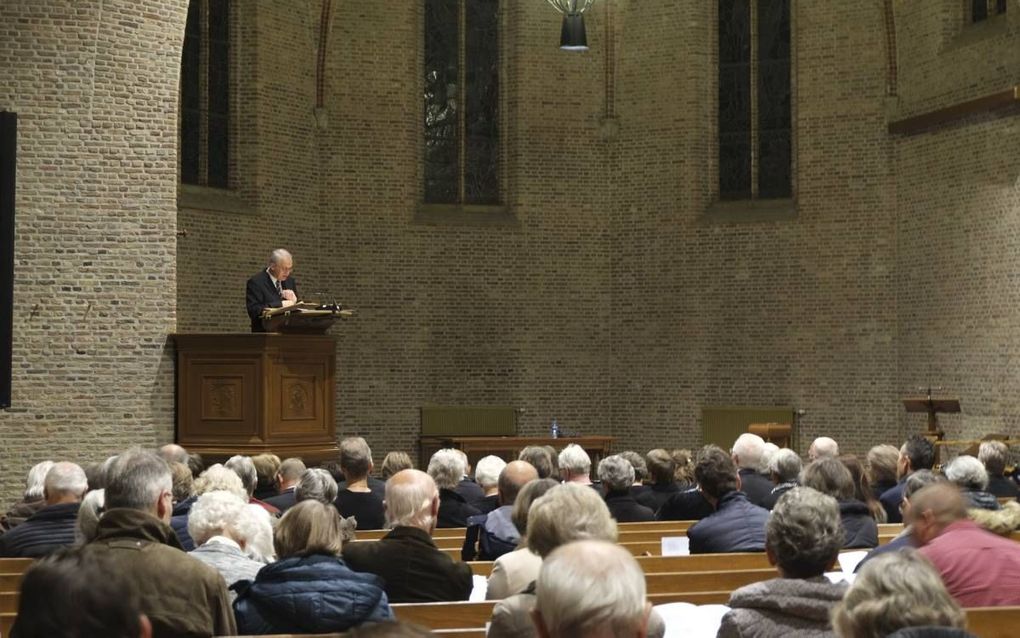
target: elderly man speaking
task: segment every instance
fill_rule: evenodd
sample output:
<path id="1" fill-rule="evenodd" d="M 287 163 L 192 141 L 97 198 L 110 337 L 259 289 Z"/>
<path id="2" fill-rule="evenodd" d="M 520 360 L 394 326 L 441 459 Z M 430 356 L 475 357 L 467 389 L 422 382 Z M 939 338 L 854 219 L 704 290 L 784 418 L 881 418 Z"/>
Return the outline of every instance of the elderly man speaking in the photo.
<path id="1" fill-rule="evenodd" d="M 246 304 L 251 323 L 252 332 L 264 332 L 261 317 L 263 310 L 270 308 L 287 307 L 297 302 L 297 289 L 295 280 L 290 276 L 293 269 L 293 259 L 290 253 L 283 249 L 277 249 L 271 252 L 267 268 L 249 278 L 246 288 Z"/>

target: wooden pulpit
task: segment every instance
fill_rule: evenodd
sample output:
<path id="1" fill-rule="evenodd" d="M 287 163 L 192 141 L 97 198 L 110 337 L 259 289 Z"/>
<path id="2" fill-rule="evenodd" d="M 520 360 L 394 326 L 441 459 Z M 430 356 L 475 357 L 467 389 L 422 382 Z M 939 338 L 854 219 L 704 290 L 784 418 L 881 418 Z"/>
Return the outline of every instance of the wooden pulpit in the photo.
<path id="1" fill-rule="evenodd" d="M 334 338 L 324 334 L 293 334 L 258 333 L 254 334 L 173 334 L 177 352 L 176 441 L 188 450 L 202 454 L 206 461 L 219 461 L 236 454 L 252 455 L 271 451 L 282 458 L 297 456 L 312 464 L 338 457 L 335 433 L 334 408 L 336 366 Z"/>

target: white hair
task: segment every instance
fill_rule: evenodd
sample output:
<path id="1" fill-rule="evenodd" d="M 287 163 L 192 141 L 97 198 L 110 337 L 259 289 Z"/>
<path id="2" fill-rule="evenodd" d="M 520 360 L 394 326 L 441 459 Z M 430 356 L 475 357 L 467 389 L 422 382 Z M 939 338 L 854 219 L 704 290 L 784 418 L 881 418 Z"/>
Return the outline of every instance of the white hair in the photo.
<path id="1" fill-rule="evenodd" d="M 627 491 L 634 482 L 635 476 L 635 472 L 633 466 L 625 458 L 620 455 L 611 455 L 601 460 L 598 466 L 598 477 L 609 491 L 616 492 Z"/>
<path id="2" fill-rule="evenodd" d="M 767 469 L 768 473 L 777 475 L 782 482 L 789 482 L 797 479 L 803 468 L 803 462 L 799 455 L 791 449 L 787 448 L 779 449 L 770 459 Z"/>
<path id="3" fill-rule="evenodd" d="M 272 251 L 269 258 L 269 265 L 277 264 L 282 261 L 289 260 L 293 261 L 291 253 L 285 249 L 279 248 Z"/>
<path id="4" fill-rule="evenodd" d="M 320 468 L 310 468 L 303 473 L 295 490 L 295 501 L 314 500 L 331 506 L 337 498 L 338 490 L 337 482 L 328 471 Z"/>
<path id="5" fill-rule="evenodd" d="M 203 494 L 195 501 L 188 516 L 187 526 L 188 532 L 198 546 L 205 544 L 211 537 L 224 534 L 228 530 L 237 533 L 236 525 L 247 505 L 246 501 L 239 498 L 237 494 L 226 491 L 211 491 Z"/>
<path id="6" fill-rule="evenodd" d="M 87 478 L 83 469 L 76 464 L 68 462 L 54 463 L 46 475 L 44 484 L 45 492 L 50 498 L 58 494 L 72 495 L 78 499 L 82 498 L 88 488 Z"/>
<path id="7" fill-rule="evenodd" d="M 385 491 L 385 510 L 388 527 L 405 526 L 431 531 L 434 521 L 432 510 L 432 503 L 439 496 L 434 478 L 420 470 L 408 469 L 397 473 L 387 481 Z"/>
<path id="8" fill-rule="evenodd" d="M 536 584 L 536 609 L 543 624 L 552 638 L 581 638 L 587 636 L 615 636 L 636 635 L 644 622 L 647 609 L 645 575 L 635 559 L 620 546 L 604 541 L 587 540 L 570 543 L 555 550 L 544 560 Z"/>
<path id="9" fill-rule="evenodd" d="M 427 471 L 439 489 L 455 489 L 466 472 L 466 462 L 459 451 L 451 448 L 444 448 L 434 453 L 430 460 Z"/>
<path id="10" fill-rule="evenodd" d="M 989 480 L 988 474 L 983 464 L 975 456 L 961 455 L 952 460 L 945 469 L 945 476 L 950 481 L 965 489 L 986 490 Z"/>
<path id="11" fill-rule="evenodd" d="M 771 442 L 766 442 L 763 447 L 763 452 L 759 463 L 758 472 L 766 475 L 769 471 L 768 467 L 772 457 L 781 449 L 775 444 Z"/>
<path id="12" fill-rule="evenodd" d="M 533 501 L 528 513 L 526 543 L 529 548 L 540 556 L 546 556 L 555 548 L 572 541 L 593 539 L 615 542 L 618 536 L 617 524 L 611 515 L 605 502 L 596 490 L 586 485 L 568 482 L 553 487 L 547 493 Z"/>
<path id="13" fill-rule="evenodd" d="M 150 511 L 156 507 L 163 492 L 172 493 L 172 475 L 168 464 L 154 452 L 138 448 L 134 448 L 119 455 L 110 468 L 110 473 L 105 490 L 105 500 L 108 508 L 125 508 Z"/>
<path id="14" fill-rule="evenodd" d="M 267 510 L 257 504 L 248 504 L 237 522 L 236 529 L 241 537 L 248 541 L 244 551 L 251 559 L 264 563 L 270 563 L 276 560 L 276 553 L 273 540 L 274 528 L 278 520 L 272 517 Z"/>
<path id="15" fill-rule="evenodd" d="M 1002 474 L 1009 459 L 1009 449 L 1002 441 L 994 440 L 989 440 L 981 443 L 979 447 L 978 458 L 985 466 L 989 474 L 998 476 Z"/>
<path id="16" fill-rule="evenodd" d="M 50 460 L 45 460 L 35 465 L 29 470 L 26 481 L 26 488 L 24 492 L 24 497 L 27 501 L 42 499 L 44 495 L 45 481 L 47 474 L 55 463 Z"/>
<path id="17" fill-rule="evenodd" d="M 569 444 L 558 454 L 558 465 L 561 470 L 565 470 L 571 475 L 585 475 L 589 473 L 591 468 L 591 460 L 589 456 L 582 447 L 576 444 Z"/>
<path id="18" fill-rule="evenodd" d="M 257 484 L 257 472 L 253 460 L 248 456 L 236 455 L 229 458 L 224 464 L 225 467 L 235 472 L 240 478 L 249 496 L 253 494 Z"/>
<path id="19" fill-rule="evenodd" d="M 105 508 L 105 489 L 97 489 L 89 492 L 84 496 L 78 511 L 75 527 L 75 539 L 77 544 L 86 544 L 92 541 L 97 535 L 99 519 Z"/>
<path id="20" fill-rule="evenodd" d="M 494 455 L 488 455 L 477 462 L 475 470 L 475 477 L 476 481 L 482 488 L 487 489 L 497 487 L 500 474 L 507 464 L 502 458 Z"/>
<path id="21" fill-rule="evenodd" d="M 207 492 L 222 490 L 232 492 L 247 502 L 248 495 L 239 476 L 233 471 L 220 464 L 214 464 L 202 472 L 194 484 L 194 493 L 198 496 Z"/>
<path id="22" fill-rule="evenodd" d="M 809 449 L 809 453 L 812 449 L 814 453 L 812 460 L 826 458 L 835 458 L 839 456 L 839 450 L 837 442 L 833 438 L 823 436 L 815 439 Z"/>
<path id="23" fill-rule="evenodd" d="M 757 471 L 764 449 L 764 441 L 760 436 L 749 433 L 744 433 L 737 438 L 732 449 L 732 455 L 736 457 L 736 462 L 739 468 L 749 468 Z"/>

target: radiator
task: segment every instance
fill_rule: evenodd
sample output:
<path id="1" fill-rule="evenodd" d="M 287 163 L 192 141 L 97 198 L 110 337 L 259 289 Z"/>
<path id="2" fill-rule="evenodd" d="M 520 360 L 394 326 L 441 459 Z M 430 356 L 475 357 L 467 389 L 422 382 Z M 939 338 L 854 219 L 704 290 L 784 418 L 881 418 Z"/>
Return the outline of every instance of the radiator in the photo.
<path id="1" fill-rule="evenodd" d="M 704 444 L 715 444 L 729 452 L 737 437 L 748 431 L 748 426 L 753 423 L 779 423 L 793 425 L 791 448 L 798 449 L 797 431 L 794 422 L 794 411 L 792 407 L 728 406 L 710 406 L 702 408 L 701 423 Z"/>
<path id="2" fill-rule="evenodd" d="M 491 406 L 426 406 L 421 408 L 421 436 L 515 436 L 517 432 L 517 422 L 518 412 L 514 407 Z"/>

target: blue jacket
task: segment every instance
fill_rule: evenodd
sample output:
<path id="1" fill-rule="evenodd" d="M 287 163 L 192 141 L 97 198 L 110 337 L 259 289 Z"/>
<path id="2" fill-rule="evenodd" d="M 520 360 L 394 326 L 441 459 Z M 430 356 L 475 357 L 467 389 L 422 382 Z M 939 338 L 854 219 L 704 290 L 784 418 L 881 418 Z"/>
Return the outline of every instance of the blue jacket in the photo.
<path id="1" fill-rule="evenodd" d="M 290 557 L 266 566 L 259 571 L 254 581 L 241 581 L 231 587 L 239 593 L 234 605 L 239 634 L 315 633 L 342 632 L 366 622 L 389 620 L 393 618 L 381 579 L 374 575 L 355 572 L 349 569 L 341 559 L 324 555 L 313 555 L 305 557 Z"/>
<path id="2" fill-rule="evenodd" d="M 712 553 L 747 552 L 765 551 L 765 526 L 769 515 L 769 511 L 750 503 L 742 491 L 733 491 L 724 495 L 718 502 L 716 512 L 693 525 L 688 531 L 690 550 L 691 554 Z"/>
<path id="3" fill-rule="evenodd" d="M 903 523 L 902 515 L 899 509 L 904 497 L 904 491 L 906 479 L 902 479 L 893 487 L 882 494 L 879 499 L 887 514 L 887 523 Z"/>

